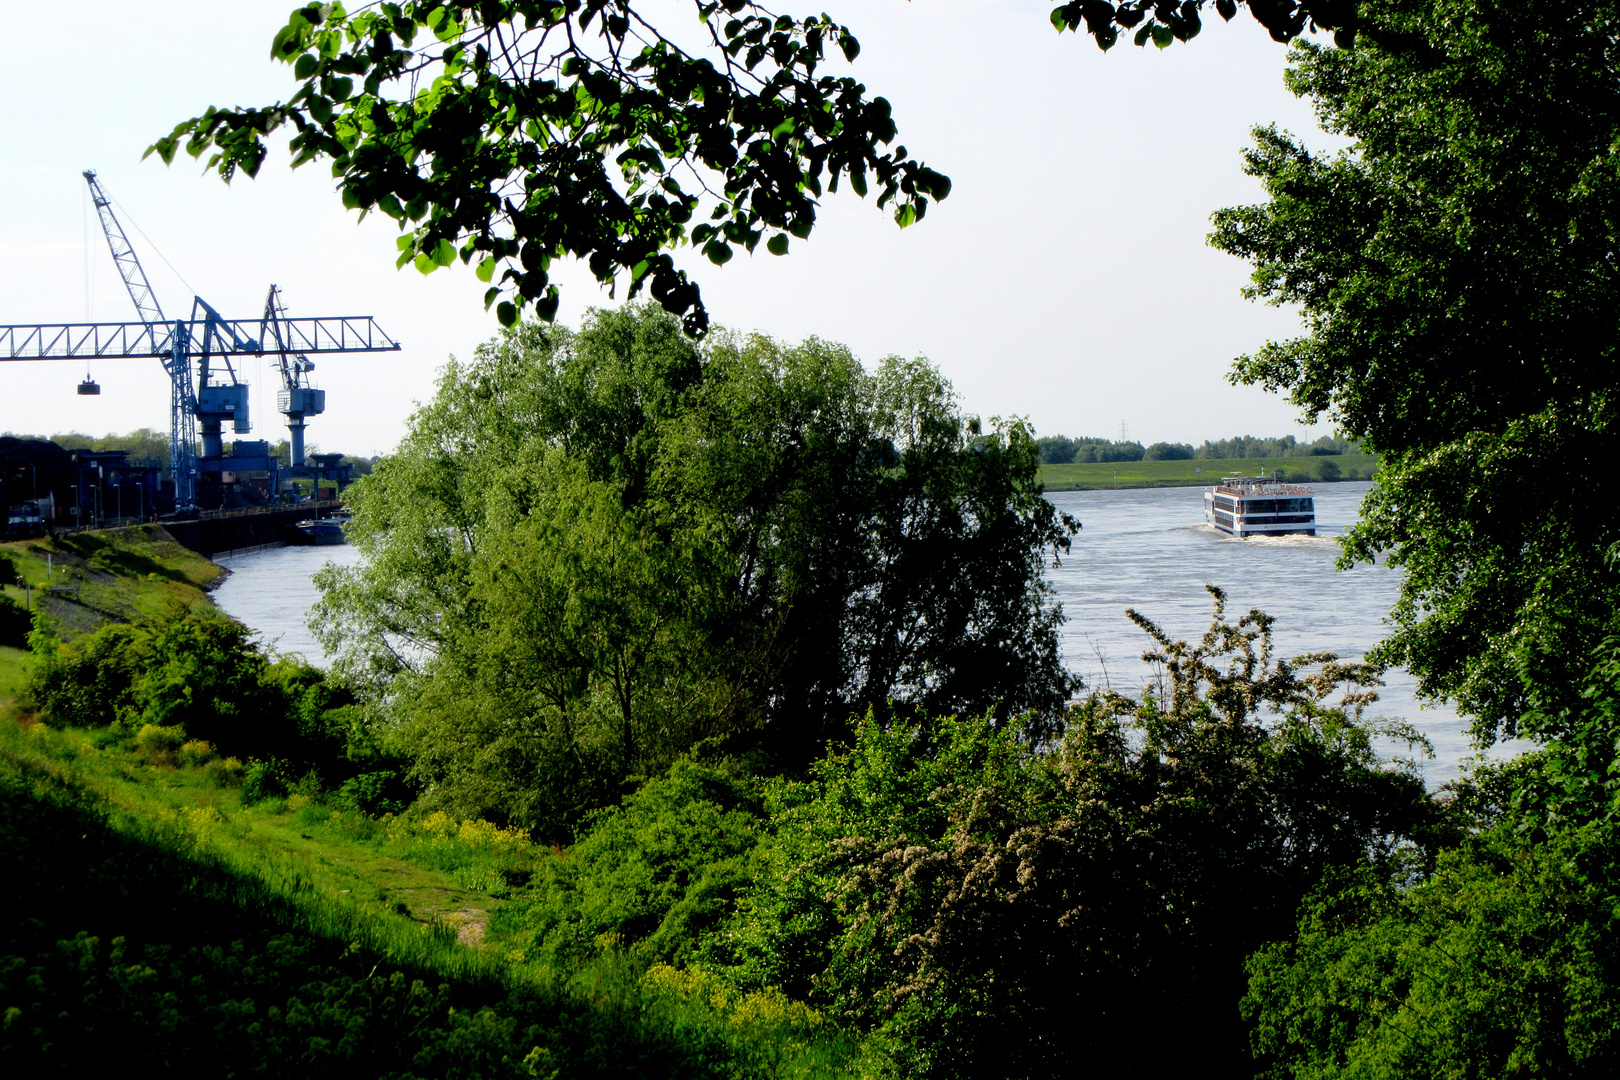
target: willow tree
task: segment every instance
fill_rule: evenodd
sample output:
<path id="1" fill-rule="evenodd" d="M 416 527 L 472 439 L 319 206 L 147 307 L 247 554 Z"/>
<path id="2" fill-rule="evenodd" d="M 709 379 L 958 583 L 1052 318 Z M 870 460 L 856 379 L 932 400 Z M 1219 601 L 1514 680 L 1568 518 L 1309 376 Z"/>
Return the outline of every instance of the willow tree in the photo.
<path id="1" fill-rule="evenodd" d="M 1066 548 L 1074 525 L 1039 494 L 1036 446 L 1022 422 L 984 425 L 959 411 L 948 386 L 926 362 L 888 359 L 869 375 L 844 348 L 814 339 L 789 348 L 766 338 L 720 335 L 700 349 L 656 307 L 595 313 L 578 333 L 526 324 L 481 347 L 470 365 L 452 365 L 400 447 L 352 490 L 361 568 L 327 571 L 316 623 L 346 676 L 383 705 L 389 730 L 432 797 L 469 811 L 497 813 L 556 832 L 617 793 L 624 778 L 657 770 L 700 744 L 768 768 L 795 768 L 847 733 L 853 715 L 998 711 L 1035 739 L 1052 733 L 1074 684 L 1057 657 L 1058 610 L 1042 572 Z"/>

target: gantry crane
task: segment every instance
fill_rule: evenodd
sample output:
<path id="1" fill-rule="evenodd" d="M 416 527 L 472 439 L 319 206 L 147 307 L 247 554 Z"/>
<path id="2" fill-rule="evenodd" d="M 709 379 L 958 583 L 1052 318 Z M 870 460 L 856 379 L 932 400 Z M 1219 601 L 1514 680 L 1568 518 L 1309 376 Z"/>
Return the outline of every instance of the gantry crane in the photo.
<path id="1" fill-rule="evenodd" d="M 232 358 L 275 355 L 282 371 L 283 390 L 277 403 L 288 416 L 297 447 L 293 464 L 302 465 L 303 418 L 324 410 L 324 392 L 309 387 L 305 376 L 312 367 L 309 354 L 390 351 L 401 349 L 367 317 L 287 318 L 273 285 L 256 338 L 250 335 L 251 320 L 227 320 L 198 295 L 189 318 L 170 321 L 163 313 L 147 277 L 93 170 L 83 172 L 113 257 L 135 306 L 139 322 L 0 326 L 0 360 L 157 357 L 171 381 L 171 450 L 176 510 L 196 509 L 199 466 L 218 466 L 223 458 L 222 426 L 228 419 L 237 434 L 250 432 L 247 385 L 237 377 Z"/>
<path id="2" fill-rule="evenodd" d="M 282 383 L 277 399 L 278 410 L 286 416 L 289 433 L 290 465 L 295 469 L 305 466 L 304 432 L 306 417 L 323 413 L 325 406 L 325 392 L 309 385 L 308 376 L 315 366 L 306 355 L 277 351 L 277 364 Z M 260 331 L 260 340 L 274 343 L 278 350 L 283 348 L 287 339 L 281 325 L 287 318 L 277 285 L 271 284 L 267 298 Z"/>

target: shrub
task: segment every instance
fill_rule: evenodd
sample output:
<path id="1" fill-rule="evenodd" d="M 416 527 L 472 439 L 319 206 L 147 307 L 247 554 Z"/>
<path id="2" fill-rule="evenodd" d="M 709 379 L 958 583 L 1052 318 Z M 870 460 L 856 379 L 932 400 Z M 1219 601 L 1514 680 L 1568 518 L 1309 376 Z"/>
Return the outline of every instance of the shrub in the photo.
<path id="1" fill-rule="evenodd" d="M 214 786 L 223 788 L 237 785 L 243 782 L 246 767 L 239 758 L 229 757 L 222 760 L 217 757 L 203 764 L 202 771 L 205 780 Z"/>
<path id="2" fill-rule="evenodd" d="M 1216 620 L 1200 645 L 1172 642 L 1144 618 L 1168 677 L 1162 690 L 1135 700 L 1104 692 L 1077 705 L 1061 743 L 1039 748 L 1019 739 L 1013 724 L 952 718 L 860 727 L 854 747 L 820 761 L 808 782 L 773 785 L 764 815 L 774 828 L 729 921 L 705 943 L 704 963 L 744 988 L 779 987 L 840 1021 L 871 1033 L 897 1075 L 913 1077 L 1124 1075 L 1254 1075 L 1238 1013 L 1246 956 L 1288 928 L 1299 903 L 1333 865 L 1403 866 L 1444 831 L 1417 775 L 1381 763 L 1357 714 L 1373 671 L 1323 654 L 1275 661 L 1267 618 L 1258 612 L 1225 624 L 1217 592 Z M 1174 1046 L 1156 1037 L 1167 1015 L 1179 1018 Z M 1326 698 L 1349 682 L 1345 708 L 1328 707 Z"/>
<path id="3" fill-rule="evenodd" d="M 589 831 L 568 852 L 540 859 L 528 896 L 502 905 L 491 924 L 491 932 L 504 936 L 528 958 L 566 968 L 582 964 L 605 950 L 622 948 L 639 960 L 684 963 L 693 957 L 698 941 L 730 913 L 736 893 L 750 877 L 749 855 L 758 841 L 760 821 L 757 796 L 749 787 L 710 767 L 684 760 L 625 799 L 622 805 L 600 812 Z"/>
<path id="4" fill-rule="evenodd" d="M 0 586 L 11 585 L 21 585 L 22 581 L 14 561 L 9 555 L 0 554 Z"/>
<path id="5" fill-rule="evenodd" d="M 1325 482 L 1339 481 L 1342 477 L 1342 471 L 1340 465 L 1336 462 L 1324 457 L 1316 463 L 1316 471 L 1319 478 Z"/>
<path id="6" fill-rule="evenodd" d="M 176 755 L 176 760 L 182 767 L 193 768 L 201 766 L 213 760 L 218 757 L 210 743 L 203 740 L 192 740 L 184 743 L 180 746 Z"/>
<path id="7" fill-rule="evenodd" d="M 338 805 L 371 816 L 402 813 L 405 804 L 403 788 L 396 772 L 383 770 L 359 775 L 344 782 L 334 800 Z"/>
<path id="8" fill-rule="evenodd" d="M 247 765 L 242 777 L 241 804 L 246 806 L 273 798 L 284 798 L 288 793 L 288 787 L 279 770 L 279 763 L 273 760 L 268 761 L 254 760 Z"/>
<path id="9" fill-rule="evenodd" d="M 135 741 L 137 753 L 154 764 L 171 765 L 175 762 L 176 754 L 186 742 L 185 728 L 178 726 L 163 726 L 145 723 L 136 733 Z"/>
<path id="10" fill-rule="evenodd" d="M 1061 464 L 1073 462 L 1081 444 L 1076 440 L 1063 436 L 1048 436 L 1037 439 L 1035 443 L 1041 464 Z"/>

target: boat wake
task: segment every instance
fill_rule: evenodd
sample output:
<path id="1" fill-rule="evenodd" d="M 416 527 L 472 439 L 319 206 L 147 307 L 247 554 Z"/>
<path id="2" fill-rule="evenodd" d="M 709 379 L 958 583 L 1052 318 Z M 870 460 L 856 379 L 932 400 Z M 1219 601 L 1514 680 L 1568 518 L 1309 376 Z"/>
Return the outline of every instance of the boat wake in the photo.
<path id="1" fill-rule="evenodd" d="M 1234 537 L 1218 529 L 1208 522 L 1199 522 L 1186 527 L 1218 542 L 1237 544 L 1255 544 L 1273 548 L 1338 549 L 1339 537 L 1327 535 L 1310 536 L 1301 534 L 1265 535 L 1253 535 L 1243 538 Z"/>

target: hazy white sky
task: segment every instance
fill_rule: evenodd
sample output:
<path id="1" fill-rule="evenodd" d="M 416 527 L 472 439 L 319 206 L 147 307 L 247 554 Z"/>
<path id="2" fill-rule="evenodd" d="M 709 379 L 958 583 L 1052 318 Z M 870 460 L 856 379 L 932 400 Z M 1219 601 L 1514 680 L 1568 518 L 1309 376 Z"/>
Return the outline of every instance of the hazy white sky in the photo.
<path id="1" fill-rule="evenodd" d="M 1241 299 L 1247 266 L 1204 245 L 1212 210 L 1259 199 L 1238 158 L 1253 123 L 1276 122 L 1325 146 L 1307 107 L 1282 88 L 1285 54 L 1246 13 L 1166 52 L 1123 45 L 1104 55 L 1085 37 L 1051 31 L 1048 0 L 866 0 L 828 5 L 862 40 L 856 75 L 893 103 L 903 145 L 954 180 L 953 195 L 908 231 L 848 192 L 826 199 L 818 230 L 784 259 L 760 252 L 716 269 L 694 252 L 684 255 L 717 322 L 794 341 L 812 334 L 847 344 L 869 364 L 887 354 L 926 355 L 941 367 L 975 413 L 1028 416 L 1041 434 L 1130 435 L 1145 442 L 1305 432 L 1281 399 L 1224 382 L 1231 358 L 1298 331 L 1298 317 Z M 326 358 L 315 375 L 328 394 L 328 412 L 310 422 L 310 441 L 324 449 L 371 455 L 391 448 L 414 404 L 431 396 L 436 368 L 497 332 L 471 270 L 395 271 L 393 224 L 379 217 L 358 225 L 339 203 L 324 165 L 289 171 L 281 158 L 227 187 L 187 158 L 169 168 L 140 154 L 156 135 L 211 104 L 266 104 L 291 92 L 291 70 L 268 59 L 269 42 L 292 3 L 177 0 L 156 5 L 82 1 L 53 10 L 53 47 L 13 50 L 2 76 L 12 106 L 1 117 L 0 323 L 132 319 L 132 311 L 97 227 L 79 173 L 94 167 L 120 211 L 167 312 L 189 311 L 192 291 L 156 256 L 136 225 L 203 297 L 229 317 L 257 317 L 270 282 L 281 285 L 293 315 L 371 314 L 405 347 L 403 353 Z M 72 362 L 0 363 L 0 431 L 101 433 L 167 425 L 168 387 L 157 361 L 98 363 L 99 399 L 73 393 L 84 371 Z M 257 437 L 283 438 L 270 370 L 250 364 Z M 576 325 L 586 307 L 611 302 L 584 272 L 565 269 L 562 320 Z M 672 18 L 691 18 L 688 0 L 667 0 Z"/>

